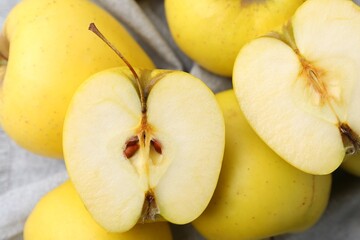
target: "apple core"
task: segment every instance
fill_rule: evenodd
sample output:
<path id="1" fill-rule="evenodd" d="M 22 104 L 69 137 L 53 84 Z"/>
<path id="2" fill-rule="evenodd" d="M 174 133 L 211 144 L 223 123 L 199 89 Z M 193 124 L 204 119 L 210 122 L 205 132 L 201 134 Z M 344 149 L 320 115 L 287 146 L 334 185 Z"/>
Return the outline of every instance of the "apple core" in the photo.
<path id="1" fill-rule="evenodd" d="M 360 153 L 360 139 L 358 134 L 354 132 L 348 124 L 340 119 L 346 119 L 343 113 L 347 111 L 342 110 L 345 101 L 342 100 L 344 94 L 342 93 L 341 84 L 339 83 L 342 79 L 337 79 L 336 76 L 332 76 L 331 69 L 325 69 L 317 66 L 302 55 L 296 44 L 292 26 L 288 24 L 283 27 L 283 33 L 275 36 L 290 46 L 298 58 L 301 65 L 300 72 L 297 81 L 303 81 L 302 86 L 305 86 L 306 93 L 303 95 L 309 98 L 312 105 L 319 108 L 326 107 L 330 109 L 331 114 L 335 117 L 336 123 L 340 132 L 346 155 L 352 155 Z M 340 114 L 335 110 L 340 108 Z"/>
<path id="2" fill-rule="evenodd" d="M 146 104 L 144 104 L 144 112 L 142 113 L 142 117 L 140 125 L 137 135 L 131 137 L 126 141 L 123 153 L 130 162 L 135 169 L 139 176 L 143 174 L 147 182 L 144 187 L 149 189 L 145 193 L 144 202 L 141 214 L 140 222 L 152 222 L 157 220 L 160 216 L 159 214 L 160 212 L 157 206 L 156 201 L 155 195 L 153 189 L 155 185 L 151 186 L 150 173 L 150 164 L 156 166 L 161 164 L 162 154 L 162 146 L 159 140 L 158 140 L 152 136 L 150 124 L 147 123 L 146 108 L 147 110 Z M 142 156 L 138 156 L 137 154 L 140 150 Z M 134 74 L 134 78 L 138 78 L 138 74 Z M 144 90 L 139 90 L 142 92 Z"/>

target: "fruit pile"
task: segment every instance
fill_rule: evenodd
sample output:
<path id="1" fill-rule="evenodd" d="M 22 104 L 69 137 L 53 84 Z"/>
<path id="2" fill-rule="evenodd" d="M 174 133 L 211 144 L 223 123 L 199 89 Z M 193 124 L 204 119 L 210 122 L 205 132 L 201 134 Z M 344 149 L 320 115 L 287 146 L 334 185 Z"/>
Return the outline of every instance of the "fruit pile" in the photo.
<path id="1" fill-rule="evenodd" d="M 152 60 L 121 24 L 103 9 L 87 0 L 23 0 L 9 14 L 0 37 L 0 78 L 2 85 L 0 96 L 0 125 L 18 145 L 36 154 L 64 160 L 70 179 L 42 198 L 28 218 L 24 230 L 24 240 L 61 239 L 172 239 L 170 224 L 191 224 L 205 239 L 264 239 L 282 234 L 304 231 L 315 225 L 326 210 L 332 186 L 332 174 L 340 167 L 360 177 L 360 50 L 360 9 L 351 0 L 329 0 L 259 1 L 215 1 L 165 0 L 166 19 L 173 38 L 180 49 L 195 62 L 212 73 L 230 77 L 234 88 L 215 94 L 199 79 L 186 72 L 168 69 L 157 69 Z"/>

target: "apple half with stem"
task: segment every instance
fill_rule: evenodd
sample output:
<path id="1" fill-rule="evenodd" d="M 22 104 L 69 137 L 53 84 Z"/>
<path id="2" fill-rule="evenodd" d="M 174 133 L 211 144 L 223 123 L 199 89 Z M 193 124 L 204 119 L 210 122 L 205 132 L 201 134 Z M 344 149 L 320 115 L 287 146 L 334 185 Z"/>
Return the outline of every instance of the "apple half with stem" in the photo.
<path id="1" fill-rule="evenodd" d="M 314 174 L 328 174 L 338 168 L 347 154 L 358 154 L 360 147 L 359 135 L 360 130 L 360 7 L 351 1 L 335 0 L 331 1 L 321 0 L 309 0 L 299 7 L 289 24 L 285 26 L 282 32 L 259 38 L 246 45 L 239 53 L 235 63 L 233 81 L 234 89 L 242 109 L 249 122 L 261 138 L 276 152 L 284 159 L 296 167 L 306 172 Z"/>
<path id="2" fill-rule="evenodd" d="M 138 222 L 150 222 L 164 219 L 172 223 L 181 224 L 189 223 L 200 215 L 209 203 L 215 189 L 220 172 L 224 150 L 225 138 L 224 119 L 213 92 L 200 80 L 187 73 L 167 70 L 146 70 L 133 68 L 127 62 L 128 68 L 124 67 L 107 70 L 92 76 L 76 91 L 66 115 L 63 136 L 65 161 L 70 178 L 87 208 L 97 222 L 106 229 L 113 232 L 123 232 L 129 230 Z M 110 44 L 92 24 L 90 29 L 96 33 L 115 50 L 122 59 L 121 54 Z"/>

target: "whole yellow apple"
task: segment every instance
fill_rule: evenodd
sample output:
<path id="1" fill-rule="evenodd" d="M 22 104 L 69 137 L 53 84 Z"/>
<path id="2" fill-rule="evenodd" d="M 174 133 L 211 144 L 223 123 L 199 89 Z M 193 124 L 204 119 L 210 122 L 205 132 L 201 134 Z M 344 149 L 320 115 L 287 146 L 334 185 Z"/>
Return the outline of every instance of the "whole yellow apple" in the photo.
<path id="1" fill-rule="evenodd" d="M 111 233 L 106 231 L 95 222 L 87 211 L 70 181 L 67 181 L 43 197 L 36 206 L 28 218 L 25 225 L 24 232 L 24 240 L 64 240 L 68 239 L 81 240 L 156 240 L 172 240 L 170 228 L 167 222 L 163 222 L 143 224 L 139 224 L 126 233 Z"/>
<path id="2" fill-rule="evenodd" d="M 300 231 L 307 229 L 317 222 L 327 206 L 331 185 L 331 175 L 316 176 L 305 173 L 290 165 L 273 152 L 256 134 L 248 124 L 240 109 L 233 90 L 217 94 L 217 99 L 222 109 L 225 120 L 226 138 L 224 160 L 218 184 L 211 202 L 205 211 L 193 224 L 200 233 L 208 239 L 219 239 L 223 240 L 232 239 L 261 239 L 285 233 Z"/>
<path id="3" fill-rule="evenodd" d="M 152 61 L 121 24 L 116 21 L 111 15 L 93 3 L 87 0 L 23 0 L 9 13 L 0 36 L 0 55 L 2 59 L 2 67 L 0 94 L 0 122 L 6 133 L 21 146 L 35 153 L 50 157 L 63 158 L 62 145 L 62 130 L 65 113 L 73 94 L 79 85 L 91 75 L 101 70 L 125 64 L 115 54 L 88 29 L 89 23 L 94 22 L 101 28 L 103 32 L 122 52 L 133 66 L 154 69 Z"/>
<path id="4" fill-rule="evenodd" d="M 245 43 L 255 38 L 265 34 L 281 26 L 292 16 L 295 11 L 305 0 L 276 0 L 272 1 L 266 0 L 231 0 L 225 1 L 203 0 L 191 1 L 193 0 L 165 0 L 165 5 L 166 15 L 169 27 L 175 41 L 183 52 L 200 65 L 209 71 L 224 76 L 231 76 L 234 62 L 238 52 Z"/>

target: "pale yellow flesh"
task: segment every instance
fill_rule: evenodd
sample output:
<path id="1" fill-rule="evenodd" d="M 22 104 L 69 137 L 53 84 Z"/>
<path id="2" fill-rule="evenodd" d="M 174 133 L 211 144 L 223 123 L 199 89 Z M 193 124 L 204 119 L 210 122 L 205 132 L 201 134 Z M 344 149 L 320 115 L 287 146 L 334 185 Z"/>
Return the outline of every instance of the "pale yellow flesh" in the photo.
<path id="1" fill-rule="evenodd" d="M 235 63 L 233 83 L 235 92 L 246 117 L 254 129 L 270 147 L 292 165 L 304 171 L 315 174 L 328 174 L 335 170 L 343 160 L 346 153 L 339 129 L 339 125 L 343 123 L 348 124 L 354 132 L 360 133 L 360 115 L 358 107 L 360 100 L 360 55 L 356 53 L 360 45 L 360 9 L 350 1 L 332 1 L 314 0 L 308 2 L 300 7 L 292 19 L 296 51 L 284 42 L 274 38 L 264 37 L 253 41 L 245 46 L 240 52 Z M 304 61 L 308 62 L 316 71 L 320 83 L 325 87 L 327 96 L 316 91 L 317 83 L 306 75 L 307 71 L 304 67 Z"/>
<path id="2" fill-rule="evenodd" d="M 203 214 L 192 223 L 196 229 L 207 239 L 241 240 L 248 239 L 260 239 L 286 233 L 305 230 L 314 225 L 323 213 L 327 205 L 331 186 L 331 175 L 316 176 L 305 173 L 288 164 L 267 146 L 256 134 L 247 121 L 240 109 L 233 90 L 220 93 L 216 96 L 224 114 L 226 134 L 226 143 L 223 164 L 217 188 L 209 205 Z"/>
<path id="3" fill-rule="evenodd" d="M 145 146 L 140 145 L 139 151 L 128 160 L 123 153 L 126 141 L 137 133 L 140 127 L 141 117 L 140 101 L 134 85 L 129 79 L 130 71 L 126 68 L 100 72 L 88 80 L 76 93 L 67 113 L 64 129 L 64 149 L 66 165 L 70 176 L 83 201 L 96 220 L 105 228 L 112 231 L 125 231 L 131 228 L 137 221 L 141 221 L 140 216 L 145 199 L 145 194 L 149 191 L 153 192 L 160 216 L 171 222 L 181 224 L 187 223 L 198 217 L 208 204 L 215 188 L 221 167 L 224 145 L 224 126 L 222 114 L 213 94 L 200 80 L 182 72 L 169 72 L 151 88 L 147 101 L 147 118 L 149 129 L 146 142 L 150 142 L 150 137 L 158 140 L 162 146 L 162 154 L 157 153 Z"/>
<path id="4" fill-rule="evenodd" d="M 108 68 L 125 65 L 121 59 L 94 34 L 88 30 L 89 23 L 94 22 L 103 33 L 126 57 L 132 65 L 151 69 L 155 66 L 146 54 L 126 30 L 110 15 L 88 0 L 64 0 L 60 1 L 44 0 L 23 0 L 10 13 L 7 18 L 0 37 L 0 53 L 9 58 L 5 75 L 0 88 L 0 122 L 5 131 L 21 146 L 35 153 L 56 158 L 62 158 L 62 129 L 66 110 L 73 94 L 79 85 L 92 74 Z"/>
<path id="5" fill-rule="evenodd" d="M 129 229 L 139 220 L 144 199 L 145 186 L 139 182 L 135 170 L 123 154 L 123 150 L 125 143 L 132 135 L 139 122 L 140 116 L 140 103 L 135 89 L 131 82 L 118 74 L 110 73 L 102 77 L 94 78 L 82 85 L 75 95 L 67 113 L 64 128 L 64 152 L 67 169 L 74 184 L 89 211 L 100 224 L 110 231 L 115 231 L 119 228 Z M 116 218 L 122 225 L 104 224 L 104 222 L 117 223 Z"/>
<path id="6" fill-rule="evenodd" d="M 139 224 L 129 231 L 125 233 L 110 233 L 97 224 L 88 212 L 82 202 L 71 182 L 68 181 L 53 190 L 42 198 L 37 204 L 27 219 L 24 229 L 24 240 L 63 240 L 67 239 L 106 240 L 156 240 L 160 239 L 167 240 L 172 240 L 171 232 L 168 223 Z"/>
<path id="7" fill-rule="evenodd" d="M 209 0 L 166 0 L 165 5 L 166 15 L 173 38 L 180 48 L 191 58 L 196 62 L 209 71 L 220 75 L 231 76 L 234 62 L 238 52 L 244 44 L 251 40 L 279 27 L 289 19 L 293 14 L 298 6 L 304 2 L 303 0 L 259 0 L 225 0 L 221 1 Z"/>

